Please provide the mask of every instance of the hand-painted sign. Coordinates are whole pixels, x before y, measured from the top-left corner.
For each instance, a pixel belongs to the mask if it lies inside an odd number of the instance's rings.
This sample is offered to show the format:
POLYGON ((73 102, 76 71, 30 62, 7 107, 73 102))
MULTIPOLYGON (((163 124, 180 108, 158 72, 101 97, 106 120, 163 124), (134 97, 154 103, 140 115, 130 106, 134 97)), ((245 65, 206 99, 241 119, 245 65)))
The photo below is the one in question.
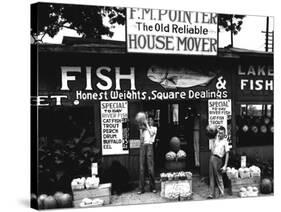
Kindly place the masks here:
POLYGON ((102 151, 102 155, 107 155, 128 154, 129 152, 128 133, 125 125, 123 125, 127 122, 128 116, 128 101, 101 101, 101 129, 102 151))
POLYGON ((213 100, 208 100, 208 117, 209 125, 222 126, 226 129, 226 135, 228 130, 227 123, 228 117, 231 116, 231 99, 217 100, 219 99, 211 99, 213 100))
POLYGON ((195 12, 175 10, 152 9, 136 8, 127 8, 126 24, 127 30, 127 48, 128 52, 153 53, 185 54, 196 55, 217 55, 217 14, 213 13, 199 12, 195 12))

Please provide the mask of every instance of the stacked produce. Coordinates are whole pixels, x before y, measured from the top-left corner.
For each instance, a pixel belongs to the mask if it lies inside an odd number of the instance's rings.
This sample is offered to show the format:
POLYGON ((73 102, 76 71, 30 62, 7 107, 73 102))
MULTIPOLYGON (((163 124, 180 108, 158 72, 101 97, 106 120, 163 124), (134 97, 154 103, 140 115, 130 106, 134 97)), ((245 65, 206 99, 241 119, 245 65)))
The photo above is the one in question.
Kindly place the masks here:
POLYGON ((244 168, 240 167, 238 170, 239 174, 239 177, 243 179, 244 178, 249 178, 250 176, 250 169, 246 167, 244 168))
POLYGON ((258 196, 258 188, 254 186, 253 187, 251 186, 246 187, 248 188, 244 187, 241 187, 240 189, 239 196, 242 197, 251 197, 258 196))
POLYGON ((192 173, 190 172, 186 172, 182 171, 180 172, 173 172, 165 173, 161 173, 160 176, 161 181, 165 181, 182 180, 191 180, 192 178, 192 173))
POLYGON ((237 179, 239 177, 238 174, 238 170, 232 167, 233 168, 227 167, 226 173, 228 178, 231 179, 237 179))
POLYGON ((259 167, 255 166, 252 166, 249 168, 250 172, 250 176, 252 177, 257 176, 261 176, 261 169, 259 167))
POLYGON ((160 195, 165 198, 172 200, 185 200, 190 198, 192 193, 191 185, 192 179, 192 173, 190 172, 186 172, 180 171, 182 172, 176 172, 162 173, 160 174, 161 182, 161 193, 160 195))
POLYGON ((181 150, 180 147, 180 139, 177 137, 172 137, 170 141, 170 151, 166 153, 165 158, 166 160, 165 167, 167 171, 183 171, 186 167, 186 159, 187 155, 186 155, 185 151, 181 150))
POLYGON ((170 161, 177 160, 175 161, 180 160, 184 160, 186 157, 186 153, 182 150, 180 150, 176 153, 172 151, 171 151, 167 153, 166 154, 165 156, 166 160, 170 161))
POLYGON ((238 169, 227 167, 226 173, 229 179, 235 179, 242 178, 240 179, 248 178, 256 176, 260 176, 261 175, 261 171, 259 167, 255 166, 252 166, 248 168, 247 167, 243 168, 242 167, 237 170, 238 169))
POLYGON ((84 200, 83 198, 80 204, 80 207, 89 207, 98 206, 102 206, 104 204, 104 200, 98 198, 92 199, 88 198, 84 198, 84 200))
POLYGON ((46 209, 63 208, 67 208, 72 207, 72 197, 70 194, 61 192, 57 192, 53 195, 40 194, 37 199, 35 194, 32 195, 33 201, 37 201, 38 210, 39 209, 46 209))
POLYGON ((93 176, 91 177, 89 177, 85 178, 85 177, 73 179, 71 183, 72 190, 82 190, 86 188, 86 189, 97 188, 98 188, 100 180, 99 181, 99 177, 93 176))

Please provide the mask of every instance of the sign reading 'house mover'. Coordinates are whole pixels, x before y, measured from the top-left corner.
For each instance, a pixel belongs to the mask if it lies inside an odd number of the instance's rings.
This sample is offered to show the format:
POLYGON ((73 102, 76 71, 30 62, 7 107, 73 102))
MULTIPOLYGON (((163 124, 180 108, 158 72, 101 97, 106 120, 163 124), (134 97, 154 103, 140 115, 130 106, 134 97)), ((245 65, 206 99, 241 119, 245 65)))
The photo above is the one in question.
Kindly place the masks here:
POLYGON ((176 10, 166 10, 135 8, 127 8, 127 48, 128 52, 153 53, 185 54, 196 55, 217 55, 217 14, 213 13, 180 11, 176 10))

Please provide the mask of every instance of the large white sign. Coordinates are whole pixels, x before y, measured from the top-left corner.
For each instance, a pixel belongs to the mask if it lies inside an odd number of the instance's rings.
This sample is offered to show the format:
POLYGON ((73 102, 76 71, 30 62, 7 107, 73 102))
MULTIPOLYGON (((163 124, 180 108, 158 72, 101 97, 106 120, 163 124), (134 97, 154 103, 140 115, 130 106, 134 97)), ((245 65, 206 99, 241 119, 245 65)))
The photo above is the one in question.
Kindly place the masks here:
POLYGON ((175 10, 154 9, 134 8, 127 8, 126 22, 127 30, 127 52, 154 53, 180 54, 197 55, 217 55, 217 46, 218 48, 217 39, 217 14, 215 13, 183 11, 175 10))
POLYGON ((228 129, 227 124, 228 116, 231 116, 231 99, 212 99, 208 100, 208 115, 209 125, 223 126, 226 130, 226 135, 228 129))
POLYGON ((128 101, 101 101, 101 119, 102 153, 104 155, 128 154, 129 152, 128 133, 128 129, 126 125, 128 118, 128 101))

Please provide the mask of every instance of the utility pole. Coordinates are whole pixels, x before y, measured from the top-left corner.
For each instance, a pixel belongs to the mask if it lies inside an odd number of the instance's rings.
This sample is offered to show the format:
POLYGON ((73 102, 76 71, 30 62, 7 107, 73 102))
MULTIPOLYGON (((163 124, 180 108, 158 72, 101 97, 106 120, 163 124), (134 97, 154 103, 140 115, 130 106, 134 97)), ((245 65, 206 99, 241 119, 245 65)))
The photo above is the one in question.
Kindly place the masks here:
POLYGON ((266 31, 262 31, 262 33, 265 33, 265 50, 267 53, 270 49, 273 53, 273 46, 274 46, 273 44, 274 40, 273 42, 274 36, 274 31, 270 32, 269 31, 269 17, 266 17, 266 31))
POLYGON ((269 26, 269 17, 267 17, 266 20, 266 39, 265 43, 266 41, 265 46, 265 51, 268 52, 268 40, 269 26))

